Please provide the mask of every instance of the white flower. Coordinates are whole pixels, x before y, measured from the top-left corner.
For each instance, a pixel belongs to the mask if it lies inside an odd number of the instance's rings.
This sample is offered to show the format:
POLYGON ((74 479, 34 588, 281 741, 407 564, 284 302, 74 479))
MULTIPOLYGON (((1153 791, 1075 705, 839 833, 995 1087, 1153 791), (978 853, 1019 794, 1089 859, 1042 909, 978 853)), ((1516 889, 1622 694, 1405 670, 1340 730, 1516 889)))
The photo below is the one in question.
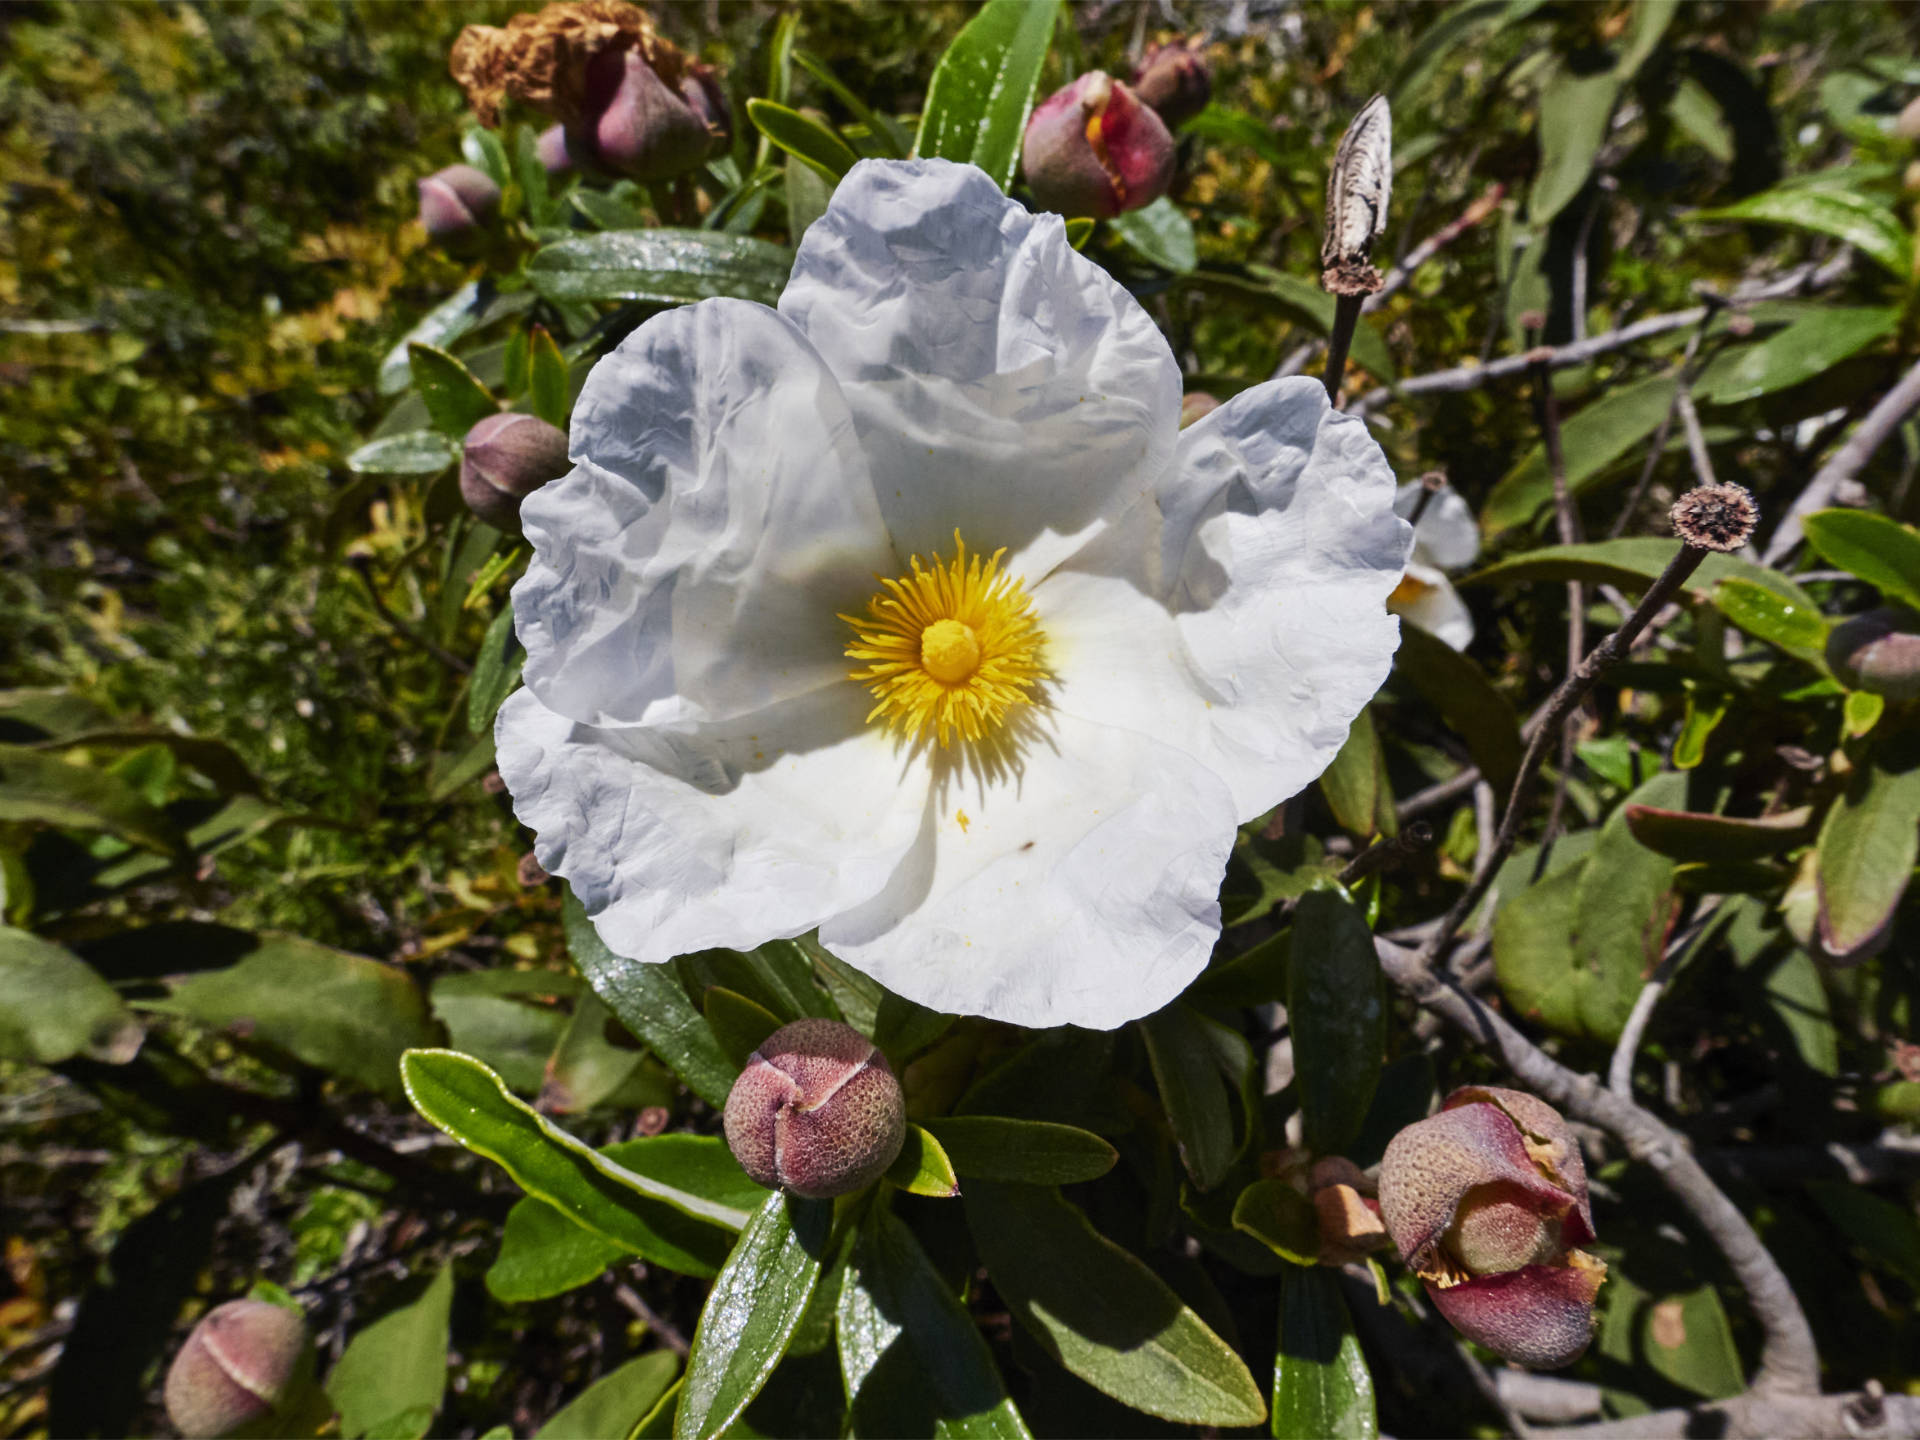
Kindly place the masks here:
POLYGON ((1383 603, 1400 579, 1410 531, 1392 512, 1392 475, 1363 423, 1332 413, 1317 380, 1260 384, 1179 433, 1180 375, 1165 340, 1127 292, 1068 245, 1059 217, 1027 213, 975 168, 939 161, 864 162, 852 169, 804 240, 778 310, 716 299, 650 319, 592 372, 573 416, 571 473, 527 498, 522 519, 536 554, 513 596, 527 679, 497 722, 499 765, 546 869, 566 877, 611 949, 642 962, 807 933, 890 988, 927 1006, 1032 1025, 1114 1026, 1163 1006, 1203 968, 1220 927, 1217 893, 1236 828, 1315 779, 1387 673, 1398 632, 1383 603))
MULTIPOLYGON (((1469 566, 1479 554, 1478 525, 1465 499, 1449 486, 1431 499, 1415 527, 1412 553, 1403 578, 1388 600, 1388 608, 1460 651, 1471 643, 1475 631, 1472 616, 1445 574, 1469 566)), ((1418 481, 1400 487, 1394 501, 1395 514, 1412 517, 1424 488, 1418 481)))

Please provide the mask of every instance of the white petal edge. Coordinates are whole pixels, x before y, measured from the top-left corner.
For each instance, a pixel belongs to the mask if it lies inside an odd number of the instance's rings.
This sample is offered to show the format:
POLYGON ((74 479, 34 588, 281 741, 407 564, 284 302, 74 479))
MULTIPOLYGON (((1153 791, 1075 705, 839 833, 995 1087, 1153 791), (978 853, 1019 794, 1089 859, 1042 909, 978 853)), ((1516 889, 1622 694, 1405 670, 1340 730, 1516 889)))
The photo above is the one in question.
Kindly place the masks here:
POLYGON ((920 833, 930 784, 925 764, 903 763, 888 737, 864 723, 867 696, 857 686, 844 684, 690 736, 637 728, 603 730, 579 724, 546 708, 527 687, 509 696, 496 721, 498 764, 520 820, 535 832, 535 856, 549 872, 566 877, 605 942, 620 955, 651 963, 717 945, 744 949, 801 933, 878 893, 920 833))
MULTIPOLYGON (((1480 540, 1478 524, 1465 498, 1452 488, 1443 488, 1427 505, 1415 529, 1414 558, 1422 563, 1450 571, 1459 570, 1473 563, 1479 554, 1480 540)), ((1425 487, 1416 480, 1400 487, 1394 502, 1395 513, 1409 519, 1419 504, 1419 498, 1425 487)))
POLYGON ((976 551, 1008 548, 1008 572, 1030 582, 1052 569, 1150 488, 1171 456, 1182 396, 1178 367, 1162 334, 1129 293, 1068 243, 1060 217, 1028 213, 976 167, 939 160, 859 162, 841 180, 824 215, 807 230, 779 309, 806 333, 839 379, 867 454, 875 490, 903 567, 910 554, 951 553, 955 528, 976 551))
POLYGON ((1436 568, 1415 562, 1407 566, 1406 581, 1389 602, 1394 613, 1434 635, 1455 650, 1465 650, 1474 637, 1475 628, 1471 613, 1446 575, 1436 568))
POLYGON ((593 369, 575 409, 570 443, 576 469, 527 498, 521 516, 535 555, 513 593, 517 633, 528 651, 525 679, 547 708, 590 726, 685 725, 748 714, 845 678, 847 627, 836 616, 862 608, 878 572, 892 573, 893 560, 849 414, 833 377, 800 332, 766 307, 721 298, 650 319, 593 369))
POLYGON ((1130 731, 1042 711, 1024 742, 1022 775, 988 785, 951 770, 937 784, 922 836, 886 889, 871 901, 822 925, 819 939, 834 953, 905 997, 936 1010, 973 1014, 1034 1028, 1068 1024, 1107 1030, 1161 1008, 1179 995, 1205 965, 1220 931, 1218 892, 1235 833, 1230 793, 1212 771, 1177 750, 1130 731))

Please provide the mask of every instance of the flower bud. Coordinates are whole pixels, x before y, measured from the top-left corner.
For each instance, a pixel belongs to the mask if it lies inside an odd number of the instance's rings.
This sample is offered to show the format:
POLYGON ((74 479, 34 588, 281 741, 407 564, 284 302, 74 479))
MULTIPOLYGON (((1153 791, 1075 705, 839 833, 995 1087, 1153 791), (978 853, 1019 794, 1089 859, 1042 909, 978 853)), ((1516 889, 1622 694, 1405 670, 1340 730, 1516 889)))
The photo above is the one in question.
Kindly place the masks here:
POLYGON ((1920 97, 1916 97, 1905 105, 1899 113, 1892 125, 1892 132, 1896 137, 1909 141, 1920 140, 1920 97))
POLYGON ((730 1149, 753 1180, 768 1187, 780 1186, 806 1198, 829 1198, 858 1191, 879 1178, 898 1156, 905 1137, 904 1094, 885 1058, 869 1040, 844 1023, 808 1018, 782 1027, 762 1042, 733 1086, 725 1106, 724 1129, 730 1149))
POLYGON ((587 69, 587 106, 592 117, 591 145, 594 158, 608 170, 641 181, 663 180, 685 173, 701 164, 719 143, 719 132, 709 123, 712 101, 694 73, 685 73, 679 90, 671 87, 637 48, 601 53, 587 69))
POLYGON ((185 1437, 259 1436, 292 1433, 299 1427, 293 1422, 314 1399, 314 1354, 301 1316, 268 1302, 242 1299, 219 1305, 198 1322, 172 1363, 164 1383, 164 1405, 172 1425, 185 1437))
POLYGON ((560 176, 570 173, 576 168, 574 160, 569 148, 564 126, 556 124, 542 131, 537 142, 537 156, 541 165, 550 176, 560 176))
POLYGON ((1173 139, 1165 123, 1126 86, 1100 71, 1090 71, 1036 107, 1025 131, 1022 162, 1026 177, 1042 207, 1072 217, 1107 218, 1145 206, 1165 194, 1173 179, 1176 158, 1173 139))
POLYGON ((1844 620, 1831 631, 1826 644, 1826 659, 1837 677, 1851 689, 1869 691, 1897 701, 1920 699, 1920 632, 1920 615, 1900 607, 1884 607, 1844 620))
POLYGON ((1606 1267, 1576 1247, 1594 1239, 1583 1161, 1578 1146, 1558 1111, 1523 1091, 1469 1086, 1450 1094, 1439 1113, 1400 1132, 1388 1146, 1380 1168, 1380 1213, 1402 1257, 1420 1276, 1439 1311, 1464 1335, 1509 1360, 1539 1368, 1559 1368, 1578 1358, 1592 1338, 1594 1301, 1606 1267))
POLYGON ((1132 85, 1139 98, 1157 112, 1171 131, 1206 108, 1212 95, 1212 70, 1199 37, 1152 46, 1134 71, 1132 85))
POLYGON ((1190 426, 1219 407, 1221 403, 1216 397, 1206 392, 1196 391, 1183 396, 1180 415, 1179 428, 1184 429, 1190 426))
POLYGON ((732 142, 732 131, 730 103, 715 67, 701 62, 689 62, 679 88, 688 105, 707 127, 711 140, 711 153, 723 152, 732 142))
POLYGON ((501 188, 486 174, 473 166, 462 163, 449 166, 418 182, 420 220, 432 238, 445 242, 468 237, 489 222, 497 212, 501 199, 501 188))
POLYGON ((568 472, 570 466, 567 437, 563 431, 533 415, 507 411, 484 418, 470 429, 464 442, 459 483, 462 497, 476 517, 509 534, 520 534, 519 512, 522 499, 544 484, 568 472))

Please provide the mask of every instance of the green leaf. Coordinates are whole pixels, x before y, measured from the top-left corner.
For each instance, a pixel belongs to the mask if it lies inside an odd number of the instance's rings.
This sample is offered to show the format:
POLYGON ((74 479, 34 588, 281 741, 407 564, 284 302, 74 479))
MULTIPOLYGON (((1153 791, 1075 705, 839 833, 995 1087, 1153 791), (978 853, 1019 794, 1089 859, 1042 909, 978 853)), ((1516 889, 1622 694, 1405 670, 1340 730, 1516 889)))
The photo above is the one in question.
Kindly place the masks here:
POLYGON ((1755 637, 1768 642, 1826 672, 1824 649, 1828 626, 1817 605, 1802 593, 1796 598, 1781 594, 1779 588, 1766 586, 1737 576, 1720 579, 1712 594, 1714 604, 1728 620, 1755 637))
MULTIPOLYGON (((1199 286, 1239 294, 1280 310, 1283 314, 1326 337, 1331 332, 1337 305, 1335 297, 1322 290, 1314 281, 1258 264, 1245 266, 1245 272, 1197 271, 1190 281, 1199 286)), ((1380 332, 1365 321, 1355 326, 1351 341, 1351 358, 1364 369, 1390 383, 1396 374, 1391 355, 1380 332)), ((1197 128, 1198 121, 1187 128, 1197 128)))
POLYGON ((987 0, 937 61, 929 83, 913 154, 923 158, 943 158, 979 166, 1005 191, 1011 187, 1033 98, 1054 29, 1058 0, 987 0))
POLYGON ((458 446, 470 429, 482 419, 497 412, 499 408, 490 392, 459 359, 444 351, 428 345, 413 343, 409 348, 413 379, 435 429, 458 446))
POLYGON ((1384 758, 1370 709, 1363 709, 1353 722, 1346 741, 1320 779, 1320 789, 1340 826, 1361 839, 1398 832, 1384 758))
POLYGON ((642 210, 611 193, 582 187, 574 190, 569 198, 573 208, 598 229, 604 231, 637 231, 649 228, 649 217, 642 210))
POLYGON ((711 1289, 692 1342, 685 1383, 674 1424, 675 1440, 712 1440, 730 1427, 772 1374, 805 1312, 826 1261, 832 1214, 831 1202, 812 1201, 775 1192, 750 1219, 711 1289))
POLYGON ((445 800, 478 780, 494 768, 496 756, 495 737, 490 727, 474 737, 471 742, 452 752, 444 752, 435 756, 427 778, 428 798, 436 803, 445 800))
POLYGON ((1401 58, 1399 68, 1388 88, 1395 109, 1422 90, 1444 59, 1455 49, 1485 27, 1503 28, 1539 7, 1537 3, 1514 4, 1512 0, 1464 0, 1438 11, 1435 19, 1423 29, 1401 58))
POLYGON ((535 227, 552 226, 559 218, 559 200, 553 195, 551 181, 539 156, 538 141, 539 132, 531 125, 521 124, 513 127, 512 164, 514 178, 524 197, 528 222, 535 227))
POLYGON ((939 1117, 928 1121, 926 1129, 938 1140, 959 1177, 1042 1185, 1067 1185, 1095 1179, 1108 1172, 1117 1161, 1118 1152, 1102 1137, 1077 1127, 1050 1122, 984 1115, 939 1117))
POLYGON ((807 230, 825 213, 829 205, 833 186, 814 166, 796 156, 787 155, 784 167, 784 181, 790 243, 797 246, 807 230))
POLYGON ((450 1265, 440 1270, 419 1296, 356 1333, 326 1381, 326 1392, 339 1412, 341 1437, 352 1440, 372 1434, 424 1436, 441 1402, 446 1384, 454 1274, 450 1265))
POLYGON ((1385 1010, 1381 976, 1370 929, 1359 909, 1344 894, 1324 890, 1309 893, 1300 900, 1293 925, 1287 1004, 1306 1147, 1316 1155, 1338 1154, 1357 1135, 1369 1109, 1383 1061, 1385 1010))
POLYGON ((48 751, 0 743, 0 822, 32 822, 70 830, 105 833, 160 854, 179 855, 184 840, 168 817, 121 777, 94 765, 69 762, 48 751))
POLYGON ((776 146, 812 166, 836 183, 859 159, 857 153, 830 127, 786 106, 764 99, 755 98, 747 100, 748 115, 755 127, 776 146))
POLYGON ((1827 235, 1850 244, 1904 282, 1912 276, 1912 241, 1885 200, 1845 191, 1782 187, 1745 198, 1729 206, 1694 212, 1687 218, 1701 222, 1738 220, 1790 227, 1827 235))
POLYGON ((430 312, 390 349, 382 361, 377 385, 381 395, 394 395, 406 389, 412 379, 408 346, 418 343, 445 349, 471 332, 525 310, 535 303, 536 297, 526 290, 498 293, 491 281, 469 282, 430 312))
POLYGON ((964 1203, 975 1245, 1004 1303, 1049 1355, 1082 1379, 1123 1404, 1174 1423, 1229 1428, 1258 1424, 1267 1413, 1258 1387, 1237 1354, 1140 1261, 1096 1232, 1082 1213, 1050 1189, 978 1181, 968 1186, 964 1203))
POLYGON ((510 165, 504 145, 492 131, 478 126, 469 126, 463 133, 461 148, 467 162, 487 174, 496 184, 504 189, 512 180, 510 165))
POLYGON ((406 971, 370 958, 339 951, 294 936, 266 936, 258 947, 230 968, 190 975, 174 983, 167 999, 148 1003, 149 1008, 191 1018, 207 1025, 238 1030, 253 1042, 269 1045, 304 1062, 392 1096, 400 1091, 399 1061, 408 1047, 435 1043, 437 1036, 425 998, 406 971))
POLYGON ((1813 1072, 1831 1078, 1839 1073, 1839 1041, 1820 967, 1803 948, 1782 946, 1778 960, 1766 974, 1762 989, 1765 1001, 1791 1039, 1801 1059, 1813 1072))
POLYGON ((1685 706, 1681 729, 1673 744, 1672 761, 1676 769, 1687 770, 1697 768, 1705 758, 1707 742, 1728 711, 1730 699, 1725 691, 1710 691, 1698 684, 1688 683, 1685 692, 1685 706))
POLYGON ((1847 737, 1856 739, 1864 736, 1872 730, 1884 712, 1886 705, 1885 697, 1877 693, 1865 691, 1848 691, 1843 704, 1843 728, 1847 737))
POLYGON ((1899 313, 1890 307, 1819 307, 1760 343, 1722 352, 1707 366, 1693 386, 1696 397, 1713 404, 1729 404, 1755 398, 1808 380, 1892 332, 1899 313))
POLYGON ((578 899, 569 890, 562 910, 568 950, 579 970, 619 1019, 698 1095, 717 1110, 723 1108, 739 1070, 687 996, 670 964, 649 964, 613 955, 594 929, 578 899))
POLYGON ((1529 198, 1528 219, 1533 226, 1545 226, 1582 190, 1591 172, 1624 78, 1617 67, 1591 74, 1570 74, 1557 65, 1542 76, 1539 125, 1540 169, 1529 198))
POLYGON ((1755 818, 1742 818, 1661 808, 1632 802, 1623 807, 1624 821, 1637 842, 1652 851, 1679 861, 1719 862, 1759 859, 1791 848, 1807 840, 1813 813, 1811 806, 1755 818))
MULTIPOLYGON (((1543 547, 1491 565, 1461 579, 1459 585, 1527 583, 1574 580, 1615 585, 1630 593, 1644 590, 1666 567, 1682 548, 1679 540, 1639 537, 1581 544, 1543 547)), ((1705 596, 1723 579, 1733 575, 1788 594, 1787 581, 1773 572, 1731 555, 1709 554, 1689 578, 1682 592, 1705 596)))
POLYGON ((1909 1209, 1847 1182, 1834 1180, 1812 1180, 1806 1185, 1809 1194, 1846 1238, 1879 1268, 1896 1275, 1914 1290, 1920 1290, 1920 1224, 1909 1209))
POLYGON ((1881 752, 1849 776, 1844 794, 1830 807, 1817 842, 1818 929, 1822 946, 1834 957, 1850 957, 1873 941, 1890 922, 1920 855, 1920 765, 1910 753, 1898 758, 1881 752))
POLYGON ((634 1358, 598 1380, 551 1417, 535 1434, 535 1440, 619 1440, 629 1434, 671 1388, 679 1372, 679 1360, 672 1351, 660 1350, 634 1358))
POLYGON ((1153 264, 1177 274, 1192 274, 1198 263, 1196 240, 1193 226, 1187 215, 1165 196, 1149 205, 1120 215, 1110 222, 1113 230, 1140 256, 1153 264))
POLYGON ((489 733, 501 704, 518 684, 526 653, 517 643, 512 609, 509 603, 503 607, 490 624, 476 656, 468 691, 468 725, 470 733, 478 735, 489 733))
POLYGON ((961 1193, 954 1167, 937 1139, 920 1125, 909 1122, 900 1154, 885 1174, 890 1182, 909 1193, 934 1198, 951 1198, 961 1193))
POLYGON ((1271 1434, 1279 1440, 1369 1440, 1378 1435, 1374 1387, 1335 1273, 1318 1267, 1286 1270, 1282 1273, 1278 1348, 1275 1361, 1271 1434))
POLYGON ((1427 631, 1403 620, 1394 667, 1449 727, 1464 740, 1471 758, 1497 793, 1503 794, 1510 788, 1524 750, 1517 716, 1509 700, 1495 689, 1477 663, 1427 631))
POLYGON ((927 1258, 911 1231, 884 1206, 874 1205, 859 1230, 838 1302, 836 1324, 841 1370, 852 1413, 854 1434, 861 1436, 937 1435, 955 1440, 1017 1440, 1030 1434, 1010 1399, 977 1326, 927 1258))
POLYGON ((528 264, 529 281, 540 295, 555 302, 627 300, 673 305, 728 295, 773 306, 784 288, 792 263, 791 250, 749 237, 702 230, 657 228, 611 232, 553 243, 540 250, 528 264))
POLYGON ((1319 1254, 1319 1225, 1314 1203, 1282 1179, 1270 1177, 1253 1182, 1242 1190, 1231 1213, 1234 1228, 1257 1239, 1293 1265, 1316 1266, 1319 1254))
POLYGON ((348 469, 361 474, 426 475, 437 474, 459 458, 458 446, 436 430, 413 430, 373 440, 357 448, 345 458, 348 469))
MULTIPOLYGON (((1614 464, 1656 431, 1672 406, 1678 385, 1671 375, 1654 375, 1629 384, 1611 388, 1564 421, 1562 429, 1568 488, 1575 496, 1594 488, 1614 464)), ((1481 511, 1482 531, 1490 538, 1506 530, 1526 525, 1553 500, 1553 485, 1543 445, 1536 445, 1495 485, 1481 511)))
POLYGON ((554 426, 563 428, 567 425, 569 380, 567 364, 557 344, 545 327, 535 324, 529 331, 529 380, 532 411, 539 418, 554 426))
POLYGON ((1139 1022, 1155 1080, 1183 1163, 1197 1188, 1205 1192, 1220 1183, 1234 1162, 1236 1146, 1228 1088, 1218 1066, 1207 1028, 1213 1023, 1177 1001, 1139 1022))
POLYGON ((0 735, 11 741, 36 741, 113 728, 113 715, 94 701, 71 690, 48 688, 0 689, 0 735))
POLYGON ((1920 531, 1873 512, 1833 507, 1811 513, 1803 521, 1808 544, 1826 560, 1876 587, 1887 600, 1920 609, 1920 531))
POLYGON ((1645 847, 1635 838, 1628 816, 1629 805, 1669 808, 1685 799, 1687 781, 1683 775, 1671 772, 1652 777, 1607 819, 1575 884, 1571 935, 1575 966, 1584 977, 1577 1002, 1582 1029, 1594 1038, 1610 1043, 1617 1038, 1644 984, 1662 959, 1669 930, 1679 905, 1672 860, 1645 847))
POLYGON ((1503 993, 1517 1013, 1535 1019, 1561 1034, 1582 1034, 1583 1028, 1578 999, 1589 977, 1576 963, 1572 942, 1575 893, 1583 863, 1550 874, 1518 891, 1503 888, 1494 922, 1492 946, 1496 977, 1503 993))
POLYGON ((503 1303, 521 1303, 549 1298, 596 1280, 609 1266, 627 1257, 631 1252, 585 1228, 545 1201, 529 1197, 519 1200, 508 1213, 498 1254, 484 1277, 488 1292, 503 1303))
POLYGON ((19 929, 0 925, 0 1059, 48 1066, 81 1054, 112 1064, 126 1063, 139 1051, 143 1030, 116 992, 92 967, 63 947, 19 929))
POLYGON ((1097 221, 1089 217, 1073 217, 1065 222, 1066 235, 1070 246, 1077 251, 1083 250, 1091 237, 1097 225, 1097 221))
POLYGON ((712 986, 707 989, 703 998, 703 1010, 709 1028, 729 1059, 743 1070, 760 1044, 782 1026, 781 1019, 753 1000, 721 986, 712 986))
POLYGON ((699 1276, 712 1275, 728 1248, 729 1232, 745 1222, 745 1212, 646 1177, 600 1154, 518 1100, 484 1064, 453 1051, 420 1049, 408 1052, 401 1065, 408 1098, 424 1117, 468 1148, 500 1165, 529 1194, 546 1201, 598 1236, 664 1267, 699 1276))
POLYGON ((912 138, 897 121, 870 108, 858 93, 841 82, 824 61, 804 51, 793 49, 791 60, 801 67, 845 105, 857 121, 867 126, 874 143, 886 158, 906 158, 912 146, 912 138))
MULTIPOLYGON (((433 1016, 445 1026, 451 1047, 480 1058, 514 1090, 530 1096, 542 1089, 547 1061, 567 1025, 566 1012, 491 991, 473 982, 489 979, 494 972, 461 972, 438 977, 429 993, 433 1016)), ((529 972, 507 971, 508 976, 520 976, 529 972)))

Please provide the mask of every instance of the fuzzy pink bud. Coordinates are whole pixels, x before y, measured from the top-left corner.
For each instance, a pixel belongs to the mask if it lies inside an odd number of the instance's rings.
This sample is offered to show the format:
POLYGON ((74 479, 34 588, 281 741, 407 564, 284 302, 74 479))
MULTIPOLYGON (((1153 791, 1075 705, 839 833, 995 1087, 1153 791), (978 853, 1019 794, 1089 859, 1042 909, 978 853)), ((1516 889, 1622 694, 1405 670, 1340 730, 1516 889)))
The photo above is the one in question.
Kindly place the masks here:
POLYGON ((729 1094, 723 1120, 728 1145, 750 1177, 762 1185, 783 1187, 806 1198, 829 1198, 858 1191, 879 1178, 897 1157, 905 1137, 904 1096, 890 1065, 871 1041, 844 1023, 809 1018, 786 1025, 769 1036, 754 1053, 729 1094))
POLYGON ((693 71, 685 77, 682 90, 675 91, 659 76, 638 49, 604 51, 590 63, 587 82, 587 109, 592 118, 591 135, 582 135, 599 165, 617 174, 644 181, 668 179, 698 167, 723 141, 709 120, 710 100, 693 71), (701 99, 698 110, 684 91, 688 84, 701 99))
POLYGON ((273 1303, 242 1299, 219 1305, 198 1322, 172 1363, 164 1383, 164 1404, 171 1423, 184 1437, 219 1437, 289 1433, 294 1413, 311 1399, 314 1358, 302 1317, 273 1303))
POLYGON ((1212 96, 1212 67, 1198 38, 1156 45, 1149 49, 1134 73, 1132 83, 1138 97, 1159 114, 1169 129, 1174 129, 1206 108, 1212 96))
POLYGON ((519 509, 523 499, 544 484, 566 473, 570 467, 566 433, 536 416, 516 412, 505 412, 485 417, 470 429, 464 441, 459 481, 462 497, 477 518, 511 535, 520 533, 519 509))
POLYGON ((1124 84, 1093 70, 1051 96, 1033 111, 1025 133, 1022 166, 1041 206, 1071 217, 1107 218, 1148 205, 1166 193, 1173 179, 1176 159, 1174 141, 1165 123, 1124 84))
POLYGON ((556 123, 540 133, 536 148, 538 159, 544 170, 551 176, 561 176, 572 172, 576 167, 568 143, 564 127, 556 123))
POLYGON ((501 188, 486 174, 473 166, 462 163, 449 166, 418 182, 419 218, 431 237, 443 241, 458 239, 469 235, 489 222, 497 212, 501 201, 501 188))
POLYGON ((1920 632, 1920 615, 1900 607, 1883 607, 1848 619, 1835 626, 1827 639, 1826 654, 1831 669, 1849 688, 1868 691, 1898 702, 1920 698, 1920 632))

